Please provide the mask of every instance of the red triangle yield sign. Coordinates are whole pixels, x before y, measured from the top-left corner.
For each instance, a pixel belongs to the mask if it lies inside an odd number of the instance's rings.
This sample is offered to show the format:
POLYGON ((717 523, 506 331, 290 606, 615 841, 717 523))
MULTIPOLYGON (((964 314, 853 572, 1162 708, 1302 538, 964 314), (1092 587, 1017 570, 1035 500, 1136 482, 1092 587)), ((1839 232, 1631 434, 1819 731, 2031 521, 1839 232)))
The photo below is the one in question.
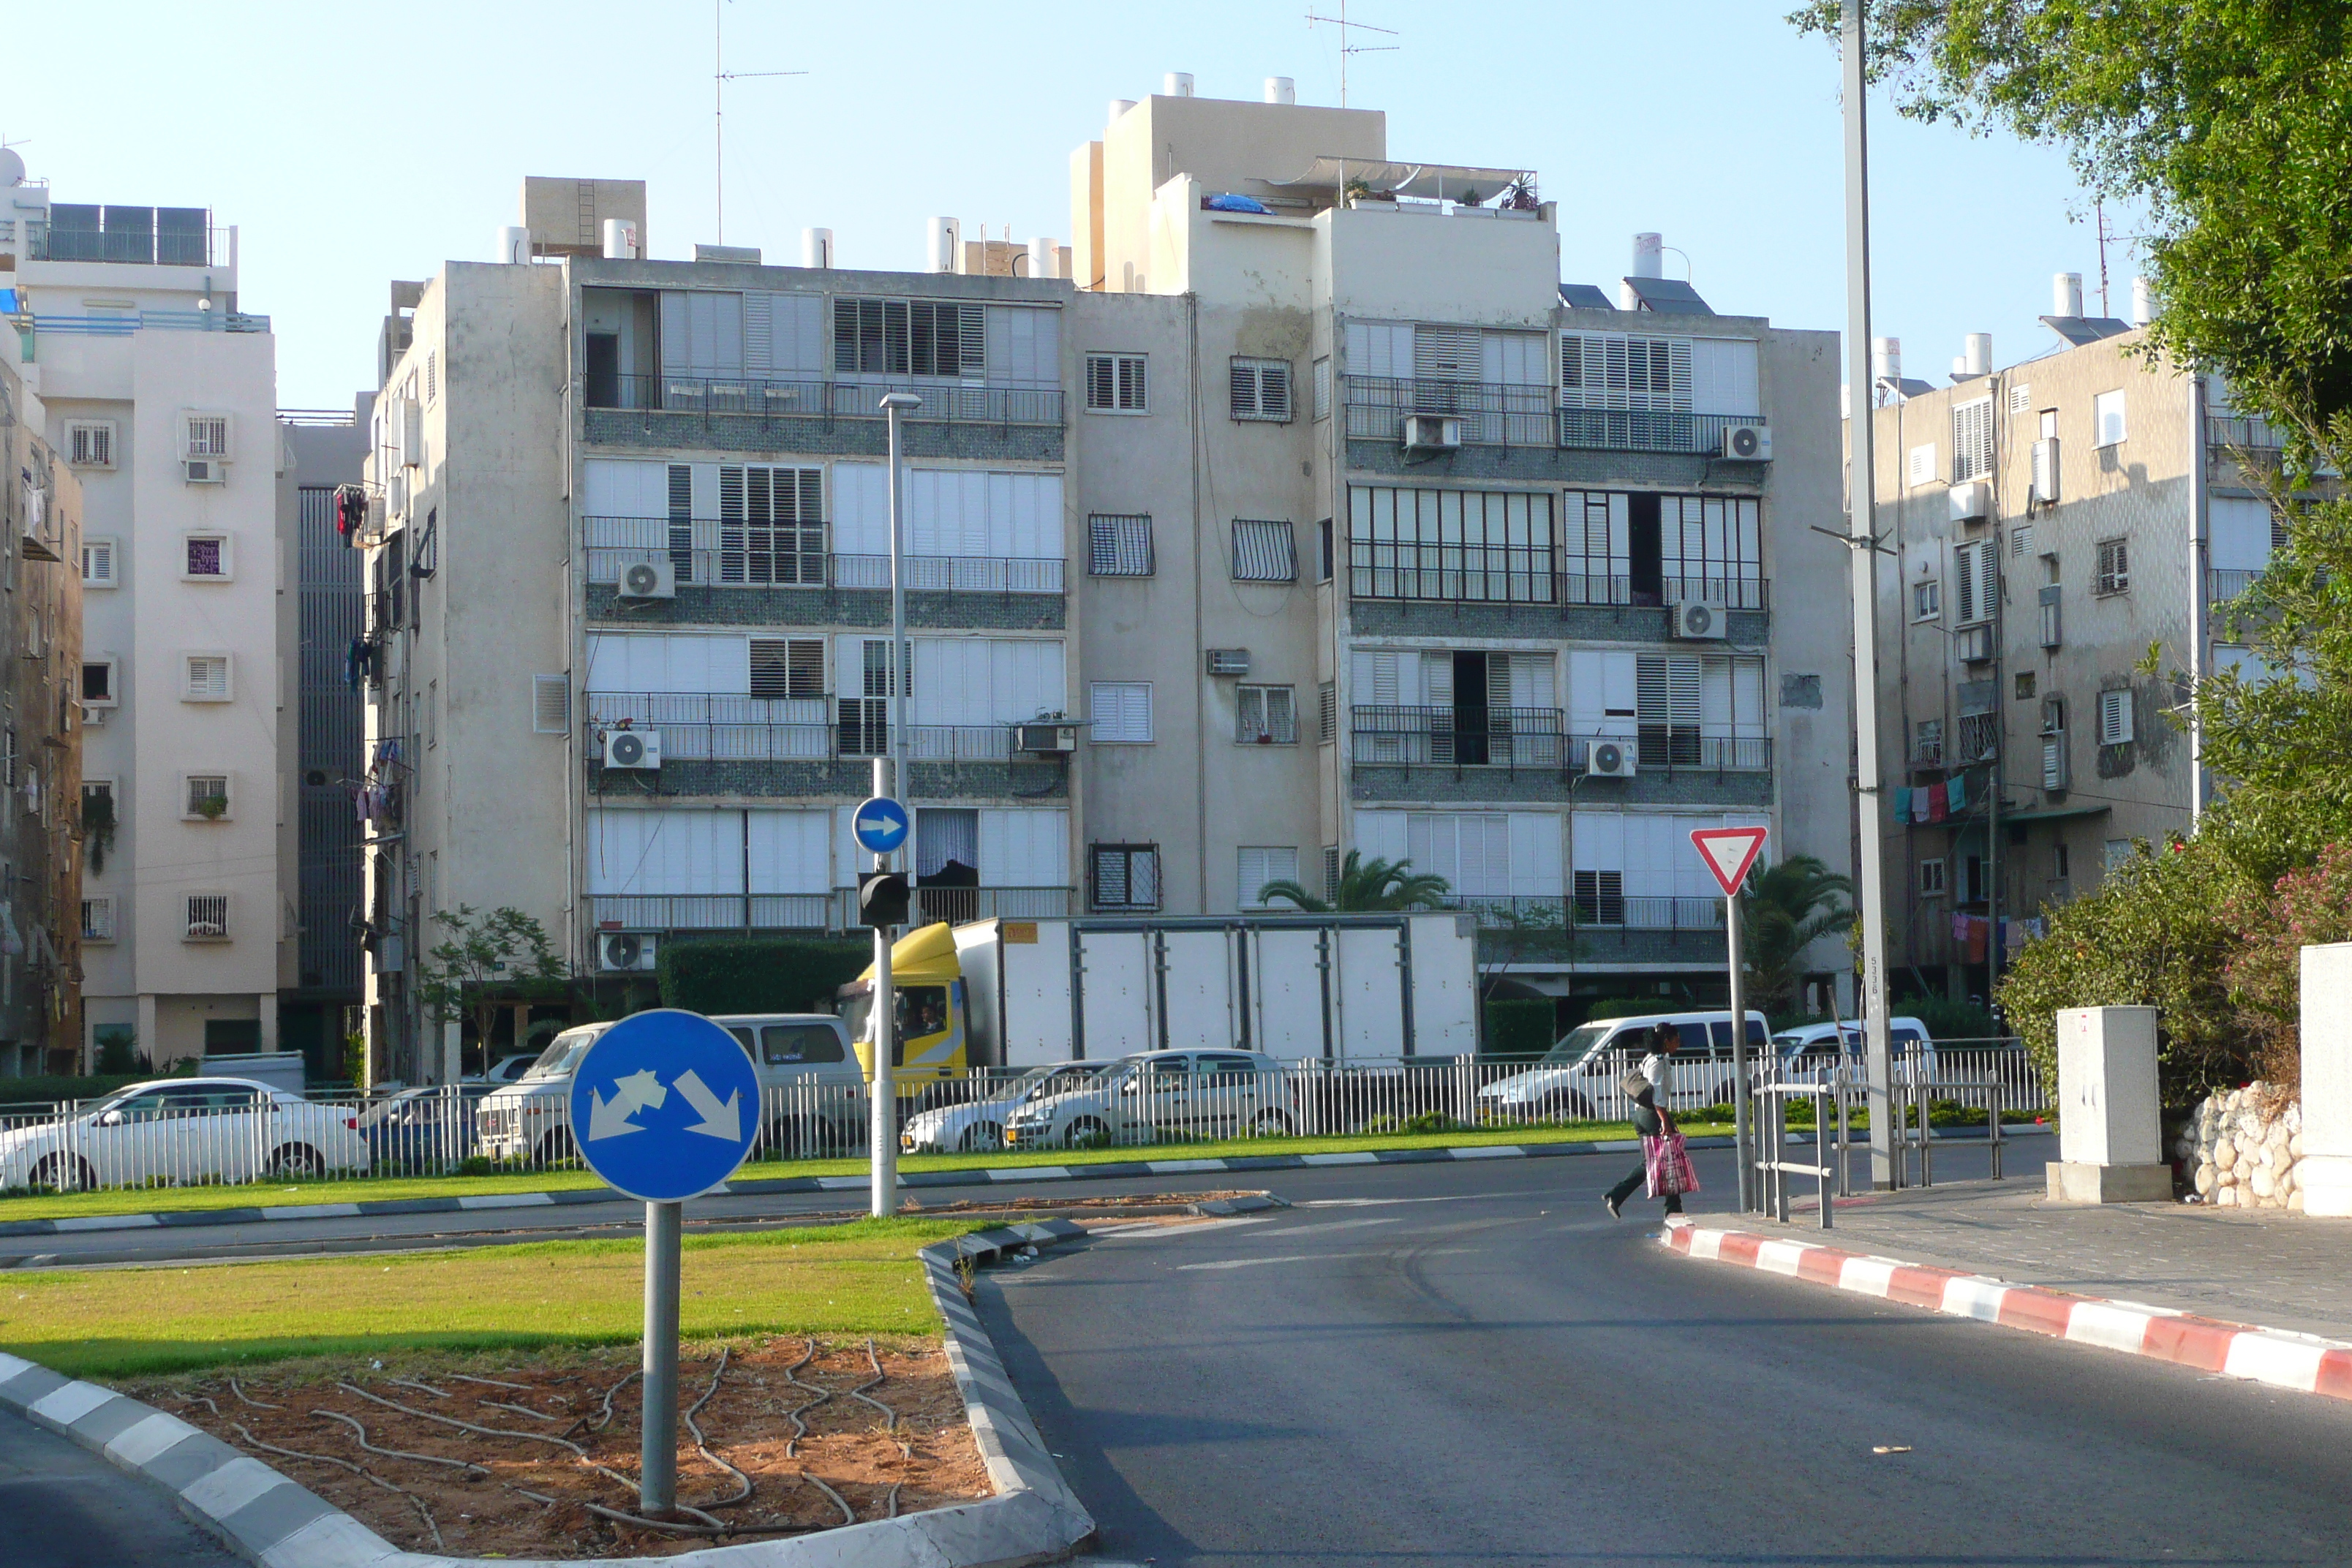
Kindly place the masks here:
POLYGON ((1689 838, 1727 897, 1735 896, 1760 853, 1769 833, 1763 826, 1693 829, 1689 838))

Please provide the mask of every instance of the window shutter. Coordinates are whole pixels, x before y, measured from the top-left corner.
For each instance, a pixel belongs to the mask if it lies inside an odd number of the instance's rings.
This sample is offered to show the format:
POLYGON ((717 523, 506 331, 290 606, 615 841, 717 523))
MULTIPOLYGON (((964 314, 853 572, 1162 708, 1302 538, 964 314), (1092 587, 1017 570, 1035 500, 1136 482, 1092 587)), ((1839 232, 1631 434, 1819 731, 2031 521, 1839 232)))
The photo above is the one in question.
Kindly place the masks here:
POLYGON ((1988 397, 1952 408, 1952 481, 1960 482, 1990 475, 1993 468, 1994 426, 1992 400, 1988 397))
POLYGON ((1422 324, 1413 328, 1413 373, 1414 378, 1477 381, 1481 375, 1483 361, 1480 333, 1477 329, 1422 324))
POLYGON ((1236 418, 1253 418, 1258 416, 1257 370, 1254 362, 1237 358, 1230 363, 1230 396, 1232 416, 1236 418))
POLYGON ((190 655, 185 661, 184 697, 195 700, 226 700, 230 695, 230 673, 229 658, 226 655, 190 655))
POLYGON ((1313 416, 1318 419, 1328 417, 1331 410, 1333 386, 1330 359, 1327 356, 1313 361, 1313 416))
POLYGON ((1336 683, 1331 681, 1321 682, 1318 690, 1318 735, 1321 742, 1328 743, 1336 741, 1338 726, 1337 715, 1336 683))
POLYGON ((2126 689, 2102 690, 2099 699, 2100 745, 2129 744, 2134 739, 2134 715, 2130 691, 2126 689))
POLYGON ((536 674, 532 677, 533 717, 533 732, 542 734, 568 734, 571 729, 569 680, 567 675, 558 674, 536 674))
POLYGON ((1090 575, 1152 575, 1155 568, 1150 517, 1147 515, 1090 514, 1088 521, 1090 575))
POLYGON ((1087 362, 1086 399, 1088 409, 1108 410, 1116 408, 1117 367, 1113 357, 1105 355, 1088 355, 1087 362))
POLYGON ((1122 411, 1143 411, 1146 407, 1146 361, 1142 355, 1119 356, 1118 363, 1118 408, 1122 411))

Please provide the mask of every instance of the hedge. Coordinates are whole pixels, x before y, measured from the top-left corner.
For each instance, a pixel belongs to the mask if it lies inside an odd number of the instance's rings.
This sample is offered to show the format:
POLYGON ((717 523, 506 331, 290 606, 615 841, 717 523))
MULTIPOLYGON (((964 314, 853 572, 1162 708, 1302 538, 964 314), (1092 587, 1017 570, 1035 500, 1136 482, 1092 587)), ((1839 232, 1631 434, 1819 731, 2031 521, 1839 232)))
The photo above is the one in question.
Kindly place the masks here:
POLYGON ((855 942, 770 938, 751 938, 665 942, 658 956, 658 980, 662 1005, 707 1014, 829 1011, 837 987, 856 978, 871 961, 870 945, 855 942))
POLYGON ((1486 1002, 1486 1049, 1490 1054, 1511 1056, 1538 1056, 1548 1051, 1556 1040, 1555 1005, 1549 999, 1518 998, 1497 998, 1486 1002))

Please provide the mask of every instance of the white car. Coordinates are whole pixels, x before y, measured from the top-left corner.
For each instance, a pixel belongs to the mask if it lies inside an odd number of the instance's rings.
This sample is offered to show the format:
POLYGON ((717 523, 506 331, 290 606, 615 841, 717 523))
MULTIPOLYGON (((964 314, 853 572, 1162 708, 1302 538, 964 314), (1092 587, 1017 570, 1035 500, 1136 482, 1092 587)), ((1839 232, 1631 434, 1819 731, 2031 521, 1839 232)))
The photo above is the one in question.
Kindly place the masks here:
POLYGON ((231 1183, 368 1170, 371 1154, 353 1108, 311 1102, 298 1094, 243 1078, 187 1078, 133 1084, 78 1114, 0 1132, 0 1187, 91 1188, 149 1184, 231 1183))
POLYGON ((908 1118, 901 1129, 900 1146, 905 1152, 974 1152, 1003 1148, 1006 1124, 1019 1108, 1081 1088, 1119 1062, 1114 1061, 1073 1062, 1038 1067, 983 1089, 982 1097, 959 1104, 936 1107, 908 1118))
POLYGON ((1286 1076, 1276 1058, 1252 1051, 1173 1050, 1136 1054, 1106 1065, 1106 1070, 1077 1085, 1034 1098, 1013 1111, 1005 1122, 1004 1142, 1012 1148, 1079 1148, 1255 1135, 1281 1136, 1296 1131, 1299 1123, 1286 1076))
POLYGON ((573 1067, 588 1047, 612 1024, 597 1023, 567 1030, 556 1035, 518 1082, 496 1089, 480 1102, 475 1113, 476 1147, 482 1155, 499 1160, 531 1160, 543 1166, 555 1163, 573 1154, 568 1108, 573 1067))
MULTIPOLYGON (((1802 1074, 1834 1064, 1842 1058, 1847 1066, 1860 1067, 1864 1050, 1864 1025, 1858 1020, 1842 1020, 1805 1026, 1772 1036, 1772 1045, 1787 1072, 1802 1074)), ((1890 1051, 1895 1064, 1915 1063, 1923 1078, 1933 1079, 1937 1063, 1935 1044, 1926 1025, 1916 1017, 1896 1016, 1889 1019, 1890 1051)))
MULTIPOLYGON (((1639 1016, 1590 1022, 1570 1032, 1536 1064, 1484 1086, 1477 1095, 1480 1109, 1497 1120, 1622 1120, 1630 1112, 1618 1080, 1649 1054, 1651 1031, 1661 1023, 1677 1027, 1681 1042, 1670 1072, 1669 1109, 1684 1110, 1729 1102, 1734 1079, 1730 1012, 1717 1010, 1639 1016)), ((1748 1010, 1746 1034, 1751 1060, 1760 1058, 1768 1049, 1768 1023, 1762 1012, 1748 1010)))

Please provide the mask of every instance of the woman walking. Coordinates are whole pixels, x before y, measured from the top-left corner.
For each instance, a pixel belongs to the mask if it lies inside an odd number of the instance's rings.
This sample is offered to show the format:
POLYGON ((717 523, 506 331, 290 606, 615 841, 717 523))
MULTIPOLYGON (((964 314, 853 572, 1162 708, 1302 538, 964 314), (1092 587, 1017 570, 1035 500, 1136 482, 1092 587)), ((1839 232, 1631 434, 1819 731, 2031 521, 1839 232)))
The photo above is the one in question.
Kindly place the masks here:
POLYGON ((1682 1214, 1681 1193, 1697 1190, 1696 1181, 1687 1179, 1687 1160, 1675 1158, 1679 1142, 1670 1110, 1671 1064, 1681 1039, 1677 1026, 1661 1022, 1651 1030, 1651 1049, 1637 1071, 1628 1073, 1621 1084, 1633 1099, 1633 1120, 1644 1145, 1643 1161, 1605 1195, 1603 1204, 1612 1217, 1622 1217, 1622 1205, 1637 1187, 1649 1184, 1653 1195, 1662 1196, 1666 1215, 1682 1214))

